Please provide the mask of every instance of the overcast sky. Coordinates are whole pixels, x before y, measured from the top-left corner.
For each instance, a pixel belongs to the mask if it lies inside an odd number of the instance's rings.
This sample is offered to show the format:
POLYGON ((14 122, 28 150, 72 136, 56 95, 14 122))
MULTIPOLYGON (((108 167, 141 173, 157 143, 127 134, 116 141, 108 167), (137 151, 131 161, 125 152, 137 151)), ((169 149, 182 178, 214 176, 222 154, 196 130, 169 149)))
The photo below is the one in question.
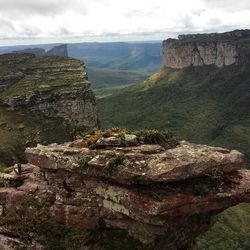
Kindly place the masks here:
POLYGON ((148 40, 162 40, 168 37, 174 37, 178 34, 183 33, 189 33, 227 31, 235 29, 250 28, 250 0, 0 0, 0 45, 44 43, 57 42, 111 41, 148 40))

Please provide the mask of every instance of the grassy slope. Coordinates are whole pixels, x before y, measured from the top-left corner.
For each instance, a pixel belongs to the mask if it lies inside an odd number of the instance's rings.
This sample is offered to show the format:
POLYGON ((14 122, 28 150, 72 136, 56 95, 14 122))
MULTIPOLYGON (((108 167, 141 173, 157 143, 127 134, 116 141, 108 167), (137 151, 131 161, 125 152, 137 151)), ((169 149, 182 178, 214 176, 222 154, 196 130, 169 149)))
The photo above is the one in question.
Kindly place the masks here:
POLYGON ((139 82, 147 78, 149 75, 144 72, 136 71, 119 70, 103 68, 88 68, 87 70, 89 78, 93 84, 92 85, 94 89, 108 88, 121 86, 139 82))
MULTIPOLYGON (((227 67, 222 69, 213 67, 199 67, 182 70, 164 69, 155 74, 143 83, 106 93, 98 100, 101 122, 104 127, 119 126, 133 129, 142 128, 154 128, 165 129, 170 127, 178 137, 200 143, 206 143, 214 145, 220 145, 232 148, 238 148, 246 154, 249 162, 250 158, 250 86, 249 69, 243 69, 235 67, 227 67)), ((250 246, 249 238, 250 226, 250 206, 242 204, 241 205, 228 209, 218 217, 219 219, 209 232, 198 240, 199 249, 206 250, 220 250, 224 249, 233 250, 237 249, 242 250, 247 250, 250 246)))
MULTIPOLYGON (((26 70, 27 72, 23 78, 0 94, 0 99, 3 99, 15 96, 23 95, 28 96, 38 92, 61 92, 59 93, 70 91, 78 90, 80 86, 75 86, 74 83, 79 82, 83 82, 82 76, 80 71, 69 71, 68 68, 77 68, 81 66, 80 61, 74 59, 62 57, 39 57, 21 61, 22 58, 29 56, 29 54, 9 54, 5 55, 0 55, 0 72, 3 72, 3 69, 10 68, 11 72, 5 71, 1 75, 6 75, 26 70), (62 72, 58 70, 61 68, 62 72)), ((87 80, 85 84, 88 84, 87 80)))
POLYGON ((164 69, 154 75, 142 84, 131 86, 116 92, 112 95, 98 99, 101 123, 104 127, 119 126, 133 129, 146 128, 152 128, 165 129, 170 127, 178 137, 199 143, 205 143, 239 149, 245 153, 249 160, 250 156, 250 83, 248 71, 233 67, 228 67, 221 69, 213 67, 199 67, 182 70, 164 69))
POLYGON ((211 229, 211 230, 198 239, 198 249, 203 250, 225 250, 223 249, 232 250, 248 250, 250 246, 250 228, 249 224, 250 220, 250 204, 242 204, 235 207, 226 210, 226 211, 219 215, 217 220, 215 224, 211 229))

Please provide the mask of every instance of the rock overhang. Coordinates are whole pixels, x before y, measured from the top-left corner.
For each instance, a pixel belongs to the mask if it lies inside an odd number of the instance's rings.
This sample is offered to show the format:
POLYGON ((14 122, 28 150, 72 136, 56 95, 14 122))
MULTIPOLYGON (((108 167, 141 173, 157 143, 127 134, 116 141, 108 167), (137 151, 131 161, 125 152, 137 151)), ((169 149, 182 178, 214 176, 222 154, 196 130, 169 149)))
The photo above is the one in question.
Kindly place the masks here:
MULTIPOLYGON (((29 164, 21 166, 22 170, 21 178, 15 171, 15 167, 7 170, 8 174, 0 177, 6 182, 6 187, 0 189, 1 205, 5 213, 15 210, 15 206, 23 199, 28 196, 37 199, 44 198, 49 201, 52 212, 57 222, 70 226, 78 226, 84 230, 95 232, 106 228, 121 229, 126 231, 146 247, 167 247, 172 250, 181 247, 188 247, 197 236, 208 229, 211 218, 216 214, 231 206, 244 202, 250 202, 250 171, 244 168, 243 154, 235 150, 228 150, 223 148, 194 144, 183 141, 174 144, 169 148, 165 148, 157 143, 149 144, 139 139, 137 135, 129 134, 116 134, 108 135, 98 132, 99 136, 95 136, 95 146, 86 147, 86 141, 79 140, 61 145, 53 144, 47 146, 39 145, 35 148, 27 148, 26 152, 29 164), (17 179, 19 184, 14 184, 17 179), (179 235, 175 240, 174 235, 179 235)), ((92 137, 87 137, 89 143, 92 137)))

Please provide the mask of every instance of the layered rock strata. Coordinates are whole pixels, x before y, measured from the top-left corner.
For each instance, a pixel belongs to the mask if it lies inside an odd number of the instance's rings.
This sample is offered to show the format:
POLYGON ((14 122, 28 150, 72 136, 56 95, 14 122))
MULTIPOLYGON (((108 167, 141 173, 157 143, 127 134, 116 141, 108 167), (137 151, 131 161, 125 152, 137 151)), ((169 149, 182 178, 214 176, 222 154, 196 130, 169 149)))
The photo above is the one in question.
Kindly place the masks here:
MULTIPOLYGON (((242 202, 250 202, 250 171, 244 169, 243 155, 237 151, 202 145, 197 145, 182 141, 178 146, 167 150, 160 145, 144 144, 138 140, 138 136, 125 134, 121 142, 121 137, 117 135, 99 138, 92 149, 83 147, 80 141, 60 145, 54 144, 47 146, 39 145, 35 148, 27 148, 26 153, 29 163, 18 168, 9 168, 6 173, 0 176, 4 186, 0 190, 1 213, 4 215, 15 212, 20 203, 28 197, 36 199, 46 199, 57 223, 86 230, 92 235, 100 234, 107 229, 121 229, 140 242, 140 249, 191 249, 197 236, 206 231, 210 226, 212 217, 227 208, 242 202)), ((98 243, 94 236, 85 241, 81 249, 94 249, 98 243)), ((9 228, 3 227, 1 232, 8 230, 9 228)))
POLYGON ((77 126, 83 126, 93 128, 97 127, 97 111, 95 97, 90 87, 90 83, 87 79, 87 75, 84 64, 78 60, 69 58, 52 56, 48 57, 36 57, 31 54, 9 54, 0 56, 0 67, 2 70, 0 74, 0 100, 2 105, 14 110, 37 112, 41 112, 48 117, 57 117, 64 118, 69 124, 77 126))
POLYGON ((176 39, 168 39, 163 42, 163 59, 165 67, 176 68, 183 68, 191 66, 195 66, 214 65, 218 67, 226 66, 234 64, 237 65, 242 65, 249 64, 250 60, 250 30, 235 30, 235 31, 218 34, 217 33, 207 34, 181 35, 176 39))

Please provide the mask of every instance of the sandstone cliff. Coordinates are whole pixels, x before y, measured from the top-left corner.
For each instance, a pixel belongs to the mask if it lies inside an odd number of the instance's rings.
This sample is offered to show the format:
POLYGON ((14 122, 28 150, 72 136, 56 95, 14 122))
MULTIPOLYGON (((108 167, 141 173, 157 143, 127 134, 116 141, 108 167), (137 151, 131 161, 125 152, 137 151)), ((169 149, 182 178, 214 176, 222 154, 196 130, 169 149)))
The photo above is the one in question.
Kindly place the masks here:
MULTIPOLYGON (((73 238, 74 249, 108 249, 103 246, 102 236, 109 230, 122 230, 128 233, 135 245, 131 248, 123 246, 111 249, 166 249, 171 250, 192 248, 196 237, 210 227, 212 217, 227 208, 242 202, 250 202, 250 171, 244 169, 244 163, 242 154, 235 150, 191 144, 187 142, 173 143, 170 138, 164 144, 158 133, 154 131, 147 132, 146 136, 128 134, 124 132, 111 130, 104 132, 97 131, 93 136, 86 136, 81 140, 61 145, 53 144, 46 147, 40 145, 35 148, 27 148, 26 153, 30 164, 10 168, 0 176, 3 186, 0 190, 1 231, 0 243, 4 246, 0 249, 9 249, 15 245, 29 245, 30 249, 37 249, 37 245, 46 234, 47 229, 39 236, 26 225, 33 225, 27 210, 21 210, 27 198, 39 201, 46 200, 53 219, 55 223, 70 228, 78 228, 81 233, 81 242, 77 241, 78 237, 73 238), (25 225, 18 226, 23 217, 28 221, 25 225)), ((45 209, 39 202, 36 206, 34 202, 27 205, 34 219, 37 215, 40 224, 41 218, 37 210, 45 209)), ((124 242, 124 235, 117 238, 109 239, 112 244, 124 242)))
POLYGON ((97 126, 97 114, 95 97, 90 87, 90 83, 87 79, 87 75, 84 64, 77 60, 63 57, 36 57, 31 54, 9 54, 0 56, 0 65, 1 69, 0 84, 1 93, 0 94, 0 100, 2 104, 10 109, 17 110, 22 110, 34 112, 40 112, 49 117, 59 117, 64 119, 69 123, 76 126, 88 127, 92 128, 97 126))
POLYGON ((0 159, 0 168, 18 162, 24 162, 25 158, 24 151, 27 146, 34 146, 38 143, 48 144, 54 142, 60 143, 74 139, 74 137, 79 131, 83 131, 90 128, 96 128, 98 125, 96 101, 92 91, 90 83, 87 79, 87 75, 84 64, 78 60, 65 57, 48 56, 38 57, 29 53, 12 53, 0 56, 0 159))
POLYGON ((235 31, 219 34, 215 33, 209 34, 184 35, 180 35, 177 39, 168 39, 163 42, 163 54, 164 66, 172 68, 184 68, 190 66, 194 66, 215 65, 219 67, 235 64, 236 65, 242 65, 249 64, 250 60, 250 30, 235 30, 235 31))

